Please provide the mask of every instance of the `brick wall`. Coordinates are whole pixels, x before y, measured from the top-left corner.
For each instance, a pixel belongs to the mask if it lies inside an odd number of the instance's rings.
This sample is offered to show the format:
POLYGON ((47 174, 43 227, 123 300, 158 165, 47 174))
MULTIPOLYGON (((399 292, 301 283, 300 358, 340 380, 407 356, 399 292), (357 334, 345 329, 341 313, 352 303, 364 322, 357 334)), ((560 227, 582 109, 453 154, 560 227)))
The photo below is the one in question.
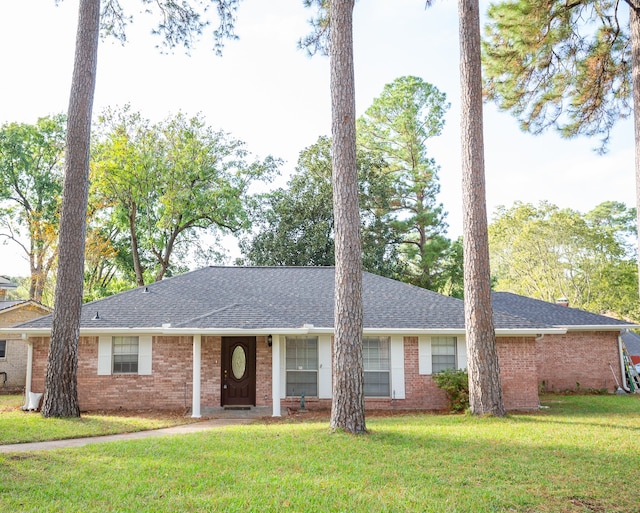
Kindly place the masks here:
MULTIPOLYGON (((539 404, 535 348, 534 337, 497 338, 497 347, 505 408, 512 411, 537 409, 539 404)), ((429 410, 440 411, 448 408, 448 401, 444 392, 436 386, 431 375, 419 375, 418 344, 418 337, 404 337, 405 399, 365 399, 365 408, 370 409, 429 410)), ((306 403, 307 409, 315 409, 330 408, 332 401, 307 398, 306 403)), ((299 408, 299 399, 288 398, 281 403, 285 412, 287 407, 299 408)))
MULTIPOLYGON (((81 410, 112 409, 140 409, 144 408, 167 409, 190 409, 192 404, 192 373, 193 345, 191 336, 177 337, 153 336, 152 374, 147 376, 118 374, 103 376, 97 374, 98 350, 98 337, 80 337, 78 359, 78 398, 81 410)), ((201 407, 219 407, 221 403, 221 336, 204 336, 201 342, 201 407)), ((271 406, 271 349, 267 346, 265 337, 257 337, 256 370, 257 374, 256 397, 257 406, 271 406)), ((34 341, 34 364, 31 390, 35 392, 43 392, 49 343, 49 338, 38 338, 34 341)))
POLYGON ((618 332, 574 332, 563 335, 546 335, 537 342, 537 362, 538 384, 548 391, 560 391, 582 389, 607 389, 612 392, 617 388, 610 364, 618 380, 621 380, 618 346, 618 332))
POLYGON ((535 339, 531 337, 498 337, 496 341, 500 371, 501 382, 503 391, 503 402, 506 410, 528 410, 537 409, 539 405, 535 339))
MULTIPOLYGON (((497 338, 497 345, 505 407, 509 410, 525 410, 538 408, 538 387, 544 380, 547 388, 558 391, 576 387, 577 380, 582 388, 616 388, 609 366, 610 361, 620 380, 616 334, 602 332, 547 336, 536 342, 533 337, 497 338)), ((192 337, 153 337, 152 376, 126 375, 97 376, 98 337, 81 337, 79 348, 78 389, 81 410, 124 408, 189 409, 192 403, 192 337)), ((420 375, 418 369, 418 337, 404 337, 405 380, 406 399, 365 399, 366 409, 402 409, 441 410, 448 407, 445 393, 436 387, 430 375, 420 375)), ((221 337, 205 335, 202 339, 201 407, 219 407, 221 395, 221 337)), ((256 406, 271 406, 271 351, 264 337, 256 337, 256 406)), ((32 391, 43 392, 49 338, 34 338, 34 361, 32 391)), ((330 409, 331 401, 326 399, 306 398, 307 409, 330 409)), ((299 398, 288 398, 281 401, 283 415, 288 407, 299 408, 299 398)))

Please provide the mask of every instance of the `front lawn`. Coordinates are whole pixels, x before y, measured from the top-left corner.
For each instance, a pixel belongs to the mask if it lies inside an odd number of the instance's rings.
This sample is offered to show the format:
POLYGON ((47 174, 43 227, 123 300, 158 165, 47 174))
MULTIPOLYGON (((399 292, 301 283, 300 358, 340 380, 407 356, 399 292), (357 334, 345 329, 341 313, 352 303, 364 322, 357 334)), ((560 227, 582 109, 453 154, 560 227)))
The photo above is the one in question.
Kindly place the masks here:
POLYGON ((546 396, 542 403, 549 408, 534 414, 512 415, 505 419, 477 418, 461 415, 410 415, 367 419, 370 435, 357 437, 330 433, 327 422, 261 422, 190 435, 94 445, 73 449, 0 456, 0 505, 5 511, 130 512, 282 512, 340 511, 345 512, 623 512, 640 512, 639 468, 640 396, 546 396))
POLYGON ((189 418, 177 413, 158 415, 152 411, 122 413, 106 412, 100 413, 94 412, 83 414, 80 419, 44 419, 40 413, 21 411, 20 406, 25 402, 22 395, 0 395, 0 445, 95 436, 154 429, 192 422, 189 418))

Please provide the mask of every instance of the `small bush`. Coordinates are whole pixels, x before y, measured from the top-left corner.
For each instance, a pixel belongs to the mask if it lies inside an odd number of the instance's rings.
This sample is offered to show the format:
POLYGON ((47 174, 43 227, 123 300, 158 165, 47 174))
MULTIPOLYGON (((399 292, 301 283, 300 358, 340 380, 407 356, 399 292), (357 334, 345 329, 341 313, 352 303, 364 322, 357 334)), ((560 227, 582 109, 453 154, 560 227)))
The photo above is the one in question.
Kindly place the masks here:
POLYGON ((450 407, 453 412, 463 412, 469 408, 469 391, 468 374, 466 370, 455 370, 449 369, 437 373, 433 375, 433 379, 437 386, 444 391, 450 403, 450 407))

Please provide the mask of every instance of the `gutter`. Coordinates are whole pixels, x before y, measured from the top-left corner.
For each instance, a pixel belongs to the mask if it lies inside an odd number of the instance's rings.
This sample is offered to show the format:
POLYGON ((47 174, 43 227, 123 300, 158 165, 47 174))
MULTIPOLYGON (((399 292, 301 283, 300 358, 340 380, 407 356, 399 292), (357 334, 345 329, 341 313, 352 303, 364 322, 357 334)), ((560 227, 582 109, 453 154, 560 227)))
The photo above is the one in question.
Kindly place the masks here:
POLYGON ((635 329, 640 328, 640 324, 620 324, 616 325, 609 324, 605 325, 559 325, 557 326, 563 328, 569 331, 620 331, 628 329, 635 329))
MULTIPOLYGON (((183 335, 214 335, 231 336, 235 335, 242 336, 253 335, 257 336, 280 335, 333 334, 335 330, 331 327, 316 327, 312 325, 306 324, 298 328, 269 328, 249 329, 227 328, 173 328, 169 323, 160 327, 146 327, 128 328, 124 327, 112 328, 80 328, 80 336, 87 336, 105 334, 133 334, 170 335, 178 336, 183 335)), ((363 335, 388 335, 393 334, 409 336, 430 335, 441 335, 462 336, 466 334, 465 329, 454 328, 419 329, 411 328, 400 329, 395 328, 363 328, 363 335)), ((542 329, 495 329, 496 337, 525 336, 538 336, 546 334, 564 334, 568 331, 564 328, 546 328, 542 329)), ((20 334, 27 337, 51 336, 51 328, 30 329, 20 328, 4 328, 3 332, 20 334)))

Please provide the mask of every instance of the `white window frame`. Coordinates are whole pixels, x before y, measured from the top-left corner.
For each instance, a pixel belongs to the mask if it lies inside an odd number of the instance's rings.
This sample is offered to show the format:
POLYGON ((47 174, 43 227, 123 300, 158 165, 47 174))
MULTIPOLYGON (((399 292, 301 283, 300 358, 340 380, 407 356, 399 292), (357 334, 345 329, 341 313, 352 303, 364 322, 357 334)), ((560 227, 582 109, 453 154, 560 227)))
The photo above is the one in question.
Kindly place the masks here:
MULTIPOLYGON (((383 362, 378 360, 378 365, 375 365, 376 368, 367 368, 369 362, 366 356, 363 354, 363 362, 365 397, 391 397, 392 393, 391 374, 391 337, 387 336, 371 336, 363 335, 363 353, 365 352, 364 345, 369 343, 369 341, 377 340, 379 345, 381 340, 385 339, 387 347, 386 369, 383 362), (386 373, 387 379, 388 393, 383 395, 379 394, 373 395, 366 394, 367 382, 367 374, 371 375, 373 373, 386 373)), ((378 351, 380 355, 380 346, 378 346, 378 351)))
MULTIPOLYGON (((420 336, 418 340, 418 350, 419 372, 420 375, 429 375, 433 374, 431 336, 420 336)), ((461 370, 466 369, 467 365, 466 346, 465 338, 460 336, 450 336, 456 340, 455 351, 456 349, 456 369, 461 370)))
POLYGON ((320 344, 319 337, 315 336, 304 335, 300 336, 285 336, 284 352, 285 370, 285 385, 284 389, 286 397, 301 397, 302 394, 291 395, 289 392, 289 373, 307 373, 315 376, 315 387, 316 389, 314 394, 309 394, 305 393, 305 397, 319 397, 320 393, 319 372, 320 359, 319 348, 320 344), (304 365, 293 368, 288 368, 289 362, 287 353, 289 342, 300 341, 315 341, 315 349, 316 353, 315 360, 316 365, 315 368, 303 368, 304 365))
POLYGON ((138 374, 139 339, 139 336, 114 336, 112 339, 112 374, 138 374), (133 370, 122 370, 128 368, 132 366, 133 370))
POLYGON ((457 363, 458 363, 457 352, 457 337, 453 336, 438 336, 436 337, 432 337, 431 342, 432 373, 440 372, 446 370, 455 370, 458 368, 457 363), (434 358, 440 356, 453 357, 453 362, 451 366, 440 368, 436 371, 434 369, 435 365, 434 358), (449 354, 438 354, 434 351, 436 347, 440 346, 434 342, 440 342, 444 340, 448 341, 447 348, 451 345, 453 348, 453 355, 449 354))
POLYGON ((2 351, 0 353, 0 360, 4 361, 5 359, 6 361, 7 353, 7 347, 8 345, 7 340, 3 340, 5 339, 1 340, 0 341, 0 346, 2 347, 2 351))
POLYGON ((113 373, 113 338, 119 336, 131 336, 125 334, 123 335, 111 335, 99 336, 98 343, 98 364, 97 375, 120 375, 124 376, 147 375, 152 375, 152 357, 153 337, 150 335, 138 335, 138 371, 135 373, 113 373))

